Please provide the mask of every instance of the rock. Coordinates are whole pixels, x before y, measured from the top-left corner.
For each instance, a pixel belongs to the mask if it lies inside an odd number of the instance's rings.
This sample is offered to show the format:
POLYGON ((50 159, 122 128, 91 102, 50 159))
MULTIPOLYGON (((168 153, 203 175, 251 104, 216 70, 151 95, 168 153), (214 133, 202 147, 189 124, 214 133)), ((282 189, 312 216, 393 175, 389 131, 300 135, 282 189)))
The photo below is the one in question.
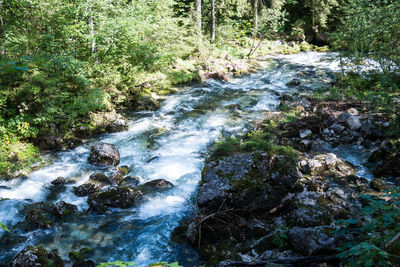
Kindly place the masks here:
POLYGON ((140 191, 136 189, 132 189, 128 187, 113 187, 104 191, 93 194, 88 198, 88 203, 91 209, 100 213, 103 213, 108 207, 112 207, 125 209, 129 208, 135 204, 135 202, 139 200, 142 195, 140 191))
POLYGON ((291 244, 294 249, 302 254, 307 256, 334 250, 334 239, 324 232, 325 228, 305 228, 295 227, 286 232, 288 236, 291 244))
POLYGON ((156 192, 168 190, 174 187, 174 185, 168 181, 163 179, 157 179, 145 183, 142 185, 141 185, 138 187, 144 194, 156 192))
POLYGON ((95 267, 95 263, 91 260, 87 260, 85 261, 73 263, 72 267, 95 267))
POLYGON ((359 111, 358 110, 354 108, 351 108, 347 110, 348 113, 354 116, 358 116, 359 115, 359 111))
POLYGON ((369 185, 370 185, 371 189, 372 189, 379 192, 383 192, 387 190, 388 189, 387 185, 385 181, 379 178, 376 178, 372 180, 369 185))
POLYGON ((109 166, 110 165, 115 166, 119 164, 120 160, 120 155, 117 149, 114 145, 106 143, 100 142, 93 144, 90 151, 89 162, 95 165, 105 166, 109 166))
POLYGON ((352 175, 355 173, 354 170, 350 164, 339 159, 338 159, 336 155, 332 153, 327 153, 329 154, 324 154, 318 155, 309 160, 308 163, 307 169, 310 171, 309 174, 314 175, 326 175, 339 177, 352 175))
POLYGON ((229 206, 250 211, 270 209, 279 204, 279 202, 290 189, 298 178, 296 171, 292 168, 291 161, 283 155, 275 155, 271 156, 267 153, 261 152, 255 152, 251 153, 240 153, 218 159, 218 161, 214 161, 207 163, 202 172, 202 176, 201 185, 198 190, 197 197, 197 204, 201 209, 205 209, 209 212, 218 210, 224 202, 229 206))
POLYGON ((330 129, 331 129, 337 134, 338 134, 342 133, 345 128, 345 127, 339 124, 335 123, 336 124, 332 124, 330 127, 330 129))
POLYGON ((12 261, 12 267, 23 267, 42 266, 46 266, 63 267, 64 265, 61 259, 54 250, 50 252, 40 247, 36 247, 32 246, 33 247, 28 247, 23 250, 16 255, 12 261))
POLYGON ((385 176, 400 177, 400 152, 390 154, 379 164, 378 165, 374 171, 374 175, 377 176, 385 176))
POLYGON ((104 185, 100 183, 88 182, 86 183, 81 185, 77 187, 73 187, 74 193, 75 195, 80 197, 87 196, 91 195, 97 192, 101 191, 104 185))
POLYGON ((306 77, 310 75, 305 71, 300 71, 298 72, 297 72, 296 76, 299 77, 306 77))
POLYGON ((128 125, 127 121, 123 116, 119 114, 114 110, 107 112, 96 112, 90 114, 90 119, 91 123, 95 125, 94 129, 90 130, 87 127, 83 126, 85 128, 81 128, 76 129, 76 133, 81 137, 89 137, 94 134, 98 134, 104 132, 117 132, 122 131, 128 129, 128 125))
POLYGON ((303 139, 308 137, 311 136, 312 132, 311 130, 300 130, 299 133, 300 138, 301 138, 303 139))
POLYGON ((299 79, 295 78, 293 79, 287 83, 286 82, 286 86, 291 87, 298 86, 302 83, 301 82, 299 79))
POLYGON ((282 101, 291 101, 293 100, 293 96, 292 96, 288 94, 284 94, 282 95, 278 98, 278 99, 282 101))
POLYGON ((311 102, 304 98, 299 101, 299 105, 300 105, 307 109, 311 107, 311 102))
POLYGON ((275 259, 294 258, 299 257, 299 254, 291 250, 284 250, 284 251, 277 249, 273 249, 275 250, 267 250, 261 255, 261 259, 265 261, 275 259))
POLYGON ((228 78, 227 77, 224 73, 216 71, 213 72, 205 73, 202 78, 202 80, 209 79, 220 80, 226 82, 228 82, 228 78))
POLYGON ((375 122, 370 119, 366 120, 365 119, 362 123, 361 129, 360 129, 363 136, 369 139, 374 141, 383 136, 383 133, 375 123, 375 122))
POLYGON ((54 224, 52 216, 52 207, 48 204, 44 202, 36 202, 38 203, 29 204, 25 206, 24 207, 25 219, 23 223, 25 224, 25 231, 29 231, 37 229, 47 229, 52 228, 54 224))
POLYGON ((95 173, 91 174, 89 178, 88 183, 99 183, 103 185, 103 186, 112 185, 116 185, 120 183, 123 179, 123 177, 119 170, 113 170, 110 175, 108 175, 101 173, 95 173))
POLYGON ((66 184, 67 183, 64 177, 59 177, 57 178, 51 182, 52 185, 57 186, 61 186, 66 184))
POLYGON ((139 111, 145 110, 154 111, 160 108, 160 104, 156 99, 149 95, 142 95, 140 98, 140 99, 133 103, 134 105, 134 110, 139 111))
POLYGON ((328 225, 335 220, 348 218, 348 210, 349 206, 348 203, 332 194, 321 192, 325 189, 323 184, 317 184, 315 181, 307 184, 307 189, 312 189, 313 186, 317 190, 313 191, 304 191, 293 194, 289 194, 282 200, 280 212, 282 213, 287 226, 292 227, 296 226, 301 227, 314 227, 324 225, 328 225), (319 186, 322 189, 318 189, 319 186))
POLYGON ((119 185, 121 187, 126 187, 133 188, 137 187, 140 183, 140 178, 132 176, 128 176, 124 178, 119 185))
POLYGON ((59 219, 64 218, 70 216, 76 212, 77 212, 78 208, 75 205, 67 203, 63 201, 59 201, 54 205, 53 212, 56 217, 57 218, 59 219))
POLYGON ((125 166, 121 166, 117 168, 119 174, 121 174, 123 176, 127 175, 129 171, 129 167, 124 165, 125 166))
POLYGON ((345 123, 351 130, 356 130, 361 128, 361 126, 362 126, 358 116, 353 115, 347 112, 345 112, 338 117, 338 121, 341 122, 345 123))

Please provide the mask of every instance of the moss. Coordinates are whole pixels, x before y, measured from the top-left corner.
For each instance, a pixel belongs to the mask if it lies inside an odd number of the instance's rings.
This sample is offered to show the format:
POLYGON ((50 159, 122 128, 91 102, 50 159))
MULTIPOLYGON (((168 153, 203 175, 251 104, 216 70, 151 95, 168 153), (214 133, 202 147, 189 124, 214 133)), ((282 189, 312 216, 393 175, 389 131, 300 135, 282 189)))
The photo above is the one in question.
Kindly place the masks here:
POLYGON ((41 155, 38 148, 33 145, 33 144, 21 141, 15 138, 4 138, 3 142, 0 146, 0 177, 5 178, 11 178, 14 176, 25 175, 29 173, 33 168, 33 164, 41 160, 41 155))

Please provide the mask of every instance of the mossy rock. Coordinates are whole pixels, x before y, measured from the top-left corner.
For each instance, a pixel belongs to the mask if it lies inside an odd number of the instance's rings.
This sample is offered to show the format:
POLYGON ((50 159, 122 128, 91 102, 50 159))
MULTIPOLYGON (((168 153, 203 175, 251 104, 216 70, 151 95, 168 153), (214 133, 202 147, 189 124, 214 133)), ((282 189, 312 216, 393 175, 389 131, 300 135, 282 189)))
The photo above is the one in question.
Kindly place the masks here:
POLYGON ((43 248, 39 247, 27 247, 16 255, 12 261, 12 266, 18 267, 35 266, 61 267, 64 266, 63 262, 56 252, 54 251, 49 252, 43 248))

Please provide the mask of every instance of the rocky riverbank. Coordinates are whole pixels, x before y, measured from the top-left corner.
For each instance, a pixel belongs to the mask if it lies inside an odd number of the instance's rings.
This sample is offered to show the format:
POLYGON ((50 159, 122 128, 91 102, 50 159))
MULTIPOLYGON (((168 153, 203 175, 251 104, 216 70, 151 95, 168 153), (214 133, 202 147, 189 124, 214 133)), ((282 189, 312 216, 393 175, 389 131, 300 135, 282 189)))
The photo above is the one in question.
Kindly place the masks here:
MULTIPOLYGON (((379 115, 371 115, 363 109, 363 105, 357 102, 342 102, 291 97, 290 101, 285 100, 281 104, 281 111, 269 113, 264 121, 232 148, 221 153, 220 147, 207 159, 196 196, 196 208, 193 216, 181 222, 172 235, 173 240, 191 245, 197 249, 208 265, 220 264, 222 266, 246 266, 245 262, 273 262, 307 266, 313 263, 324 263, 330 265, 338 265, 337 248, 342 244, 352 239, 352 235, 342 236, 336 234, 342 226, 340 220, 352 218, 360 218, 360 209, 366 204, 361 195, 378 195, 389 188, 400 185, 399 154, 400 143, 387 138, 386 133, 391 126, 391 121, 379 115), (369 177, 360 172, 357 166, 333 153, 333 148, 338 146, 354 147, 360 153, 368 156, 367 168, 371 169, 375 177, 369 177), (269 148, 252 151, 238 148, 240 144, 254 142, 254 133, 261 137, 256 142, 270 142, 288 148, 278 150, 269 148), (286 150, 294 149, 297 157, 290 157, 286 150)), ((229 146, 231 139, 219 146, 229 146)), ((296 81, 292 81, 293 86, 300 86, 296 81)))

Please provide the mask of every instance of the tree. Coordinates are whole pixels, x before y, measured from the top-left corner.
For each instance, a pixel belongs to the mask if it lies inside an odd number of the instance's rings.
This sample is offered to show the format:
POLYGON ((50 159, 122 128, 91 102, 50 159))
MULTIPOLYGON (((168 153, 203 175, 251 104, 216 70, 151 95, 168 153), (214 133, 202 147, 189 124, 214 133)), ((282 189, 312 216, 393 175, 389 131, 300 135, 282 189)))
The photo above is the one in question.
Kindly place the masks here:
MULTIPOLYGON (((378 62, 381 69, 384 74, 395 73, 399 74, 400 70, 400 1, 394 0, 381 0, 377 1, 367 0, 350 0, 349 4, 344 11, 345 15, 342 21, 342 25, 333 36, 333 43, 336 48, 343 50, 342 55, 347 57, 349 60, 359 62, 366 59, 372 59, 376 62, 378 62)), ((364 65, 372 62, 370 61, 364 61, 364 65)))
POLYGON ((327 26, 327 21, 332 8, 338 5, 338 4, 337 0, 305 0, 305 6, 309 8, 310 9, 312 14, 311 18, 312 22, 312 28, 316 34, 319 30, 319 26, 323 28, 327 26))
POLYGON ((259 4, 259 0, 252 0, 253 15, 254 23, 254 36, 256 36, 258 32, 258 12, 259 4))
POLYGON ((214 43, 215 41, 216 22, 215 21, 215 0, 211 0, 211 43, 214 43))
POLYGON ((201 0, 195 0, 195 9, 196 7, 195 14, 196 22, 198 34, 200 37, 202 34, 202 4, 201 0))

